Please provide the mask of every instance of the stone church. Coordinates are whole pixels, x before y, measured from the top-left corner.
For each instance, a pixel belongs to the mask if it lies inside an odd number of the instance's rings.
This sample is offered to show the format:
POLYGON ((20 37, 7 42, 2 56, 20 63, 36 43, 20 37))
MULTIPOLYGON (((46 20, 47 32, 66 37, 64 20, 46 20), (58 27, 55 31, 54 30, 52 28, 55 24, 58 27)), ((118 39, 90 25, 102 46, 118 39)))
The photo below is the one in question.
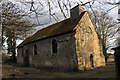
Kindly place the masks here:
POLYGON ((42 29, 37 32, 32 36, 23 41, 22 43, 18 45, 18 63, 23 64, 27 66, 44 67, 52 67, 56 69, 56 68, 62 70, 75 70, 73 69, 82 70, 87 70, 96 68, 101 66, 105 66, 105 61, 104 56, 102 52, 102 48, 100 43, 98 35, 87 11, 85 11, 85 9, 79 5, 76 6, 70 10, 70 18, 64 20, 54 24, 42 29))

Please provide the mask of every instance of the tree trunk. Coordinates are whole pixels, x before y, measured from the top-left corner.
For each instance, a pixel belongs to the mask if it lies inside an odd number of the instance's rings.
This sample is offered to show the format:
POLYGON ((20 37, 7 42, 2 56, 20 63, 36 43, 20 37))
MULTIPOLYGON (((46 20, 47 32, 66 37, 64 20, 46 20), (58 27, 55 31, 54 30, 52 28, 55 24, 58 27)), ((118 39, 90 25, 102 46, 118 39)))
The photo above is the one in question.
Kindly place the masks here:
POLYGON ((15 47, 13 50, 12 59, 13 57, 13 62, 16 63, 17 63, 16 54, 15 47))
MULTIPOLYGON (((108 59, 108 54, 106 53, 106 43, 105 42, 102 43, 102 47, 103 47, 103 53, 105 57, 105 62, 107 63, 107 59, 108 59)), ((103 40, 104 41, 104 40, 103 40)))
POLYGON ((12 54, 13 62, 16 63, 17 63, 16 54, 16 44, 15 33, 13 31, 13 50, 12 54))

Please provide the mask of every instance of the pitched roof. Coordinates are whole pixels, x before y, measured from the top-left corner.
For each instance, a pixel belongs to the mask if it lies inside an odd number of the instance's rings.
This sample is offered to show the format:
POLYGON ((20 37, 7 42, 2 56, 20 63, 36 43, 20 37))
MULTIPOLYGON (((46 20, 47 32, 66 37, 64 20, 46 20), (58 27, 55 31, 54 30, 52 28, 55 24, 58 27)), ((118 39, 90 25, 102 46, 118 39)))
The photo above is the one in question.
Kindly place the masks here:
POLYGON ((61 35, 59 34, 70 32, 68 31, 73 31, 73 30, 78 23, 84 14, 85 12, 86 11, 82 12, 80 16, 76 18, 69 18, 60 22, 54 24, 40 30, 36 32, 33 36, 29 37, 22 42, 22 43, 17 46, 20 47, 21 47, 28 43, 39 40, 51 37, 57 35, 61 35))

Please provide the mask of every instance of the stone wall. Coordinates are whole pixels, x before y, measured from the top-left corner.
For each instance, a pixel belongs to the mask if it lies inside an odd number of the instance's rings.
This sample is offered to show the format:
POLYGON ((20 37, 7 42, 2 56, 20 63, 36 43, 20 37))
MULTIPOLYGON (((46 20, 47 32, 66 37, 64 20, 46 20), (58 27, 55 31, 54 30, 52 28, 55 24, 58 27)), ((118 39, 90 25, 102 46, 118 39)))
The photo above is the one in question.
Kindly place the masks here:
POLYGON ((76 40, 76 53, 78 57, 78 65, 80 70, 89 69, 91 69, 97 67, 103 66, 105 65, 105 61, 104 57, 102 53, 102 48, 99 41, 98 36, 93 25, 87 12, 86 12, 80 21, 76 28, 76 32, 75 36, 76 40), (90 55, 93 55, 93 61, 94 67, 91 66, 90 55))
MULTIPOLYGON (((62 69, 66 70, 67 69, 73 70, 73 69, 77 68, 77 64, 75 44, 74 34, 72 33, 68 33, 70 34, 60 35, 62 36, 53 37, 46 39, 42 40, 29 44, 25 46, 24 47, 24 57, 25 55, 25 51, 28 47, 29 51, 29 59, 30 65, 33 65, 37 67, 53 67, 62 69), (58 47, 58 53, 53 55, 52 52, 52 41, 55 39, 57 41, 58 47), (37 55, 34 55, 34 48, 32 47, 36 44, 37 46, 37 55)), ((22 49, 22 48, 18 50, 19 55, 18 55, 19 57, 18 62, 21 63, 23 62, 23 57, 21 57, 22 49)))

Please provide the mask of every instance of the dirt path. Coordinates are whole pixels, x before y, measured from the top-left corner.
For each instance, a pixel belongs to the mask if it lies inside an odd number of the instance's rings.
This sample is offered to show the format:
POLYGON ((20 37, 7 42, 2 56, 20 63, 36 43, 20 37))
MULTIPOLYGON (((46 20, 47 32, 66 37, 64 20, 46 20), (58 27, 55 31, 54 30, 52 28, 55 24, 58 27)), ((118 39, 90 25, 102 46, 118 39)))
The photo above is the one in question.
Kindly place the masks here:
POLYGON ((115 68, 114 63, 111 63, 107 65, 107 66, 95 69, 90 71, 78 72, 63 72, 49 71, 43 70, 32 68, 21 67, 17 67, 12 65, 5 65, 7 64, 2 65, 2 77, 5 78, 116 78, 115 68))

